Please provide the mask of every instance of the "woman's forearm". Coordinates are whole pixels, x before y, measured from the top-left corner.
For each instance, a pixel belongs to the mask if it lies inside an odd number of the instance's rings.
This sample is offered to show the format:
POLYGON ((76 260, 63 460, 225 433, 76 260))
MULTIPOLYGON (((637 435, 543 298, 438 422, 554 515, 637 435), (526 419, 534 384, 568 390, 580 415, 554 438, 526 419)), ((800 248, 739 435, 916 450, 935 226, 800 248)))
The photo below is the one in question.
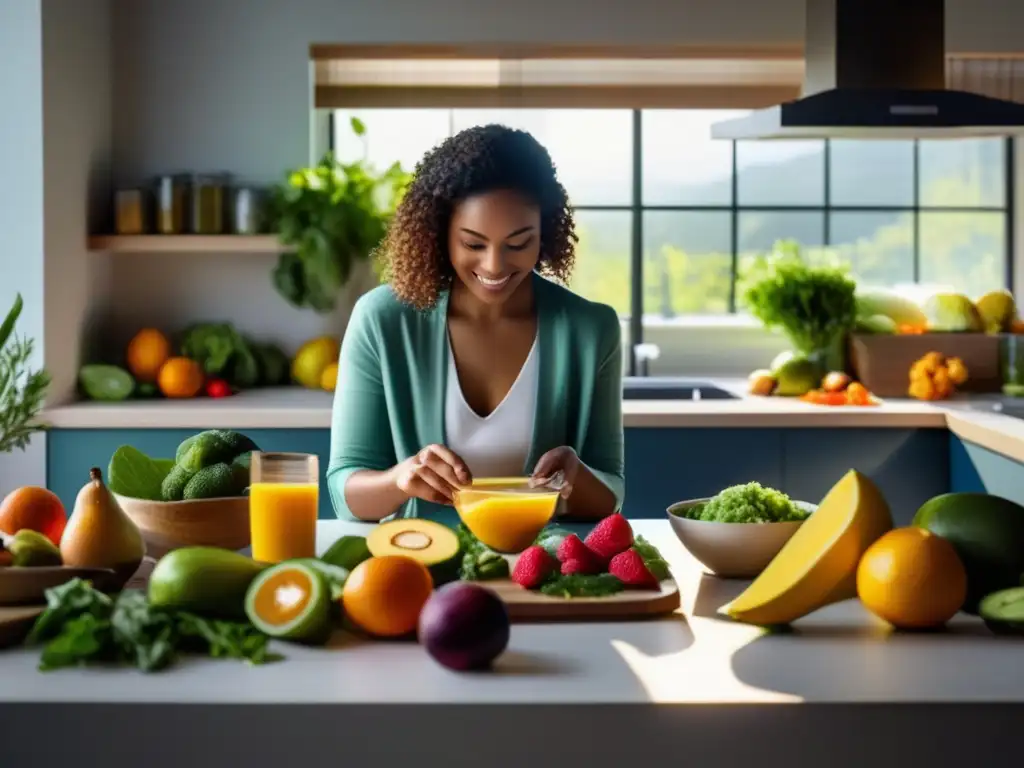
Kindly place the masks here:
POLYGON ((581 463, 573 484, 572 491, 566 502, 566 517, 581 520, 597 520, 612 514, 615 510, 616 504, 615 494, 586 465, 581 463))
POLYGON ((384 471, 364 470, 356 472, 349 476, 342 491, 350 511, 358 519, 370 522, 375 522, 391 515, 410 498, 398 487, 396 481, 399 466, 384 471))

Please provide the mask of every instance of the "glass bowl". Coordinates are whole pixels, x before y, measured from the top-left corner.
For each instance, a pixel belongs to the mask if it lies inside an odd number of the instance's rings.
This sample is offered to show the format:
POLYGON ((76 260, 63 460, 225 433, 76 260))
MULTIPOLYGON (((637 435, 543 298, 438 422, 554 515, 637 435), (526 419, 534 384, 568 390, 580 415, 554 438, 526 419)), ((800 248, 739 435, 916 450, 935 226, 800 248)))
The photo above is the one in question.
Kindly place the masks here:
POLYGON ((529 478, 483 478, 475 480, 471 485, 455 490, 453 503, 461 521, 477 539, 494 551, 505 554, 520 553, 532 544, 540 532, 554 516, 559 500, 560 486, 556 480, 542 485, 531 485, 529 478))

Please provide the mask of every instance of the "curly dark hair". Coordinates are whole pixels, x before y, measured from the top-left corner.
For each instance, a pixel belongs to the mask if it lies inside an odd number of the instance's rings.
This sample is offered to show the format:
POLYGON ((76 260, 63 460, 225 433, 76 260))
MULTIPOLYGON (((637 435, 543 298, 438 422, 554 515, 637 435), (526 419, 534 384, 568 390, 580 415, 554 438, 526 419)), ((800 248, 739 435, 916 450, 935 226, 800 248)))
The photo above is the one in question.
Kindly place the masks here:
POLYGON ((375 255, 382 261, 386 278, 400 300, 422 310, 434 307, 442 291, 449 287, 454 275, 448 252, 448 229, 455 205, 461 200, 474 195, 504 189, 514 190, 533 200, 540 209, 541 227, 538 272, 566 283, 574 267, 576 241, 575 222, 566 191, 558 179, 554 165, 546 149, 528 132, 493 124, 467 129, 449 138, 427 153, 416 167, 414 176, 375 255))

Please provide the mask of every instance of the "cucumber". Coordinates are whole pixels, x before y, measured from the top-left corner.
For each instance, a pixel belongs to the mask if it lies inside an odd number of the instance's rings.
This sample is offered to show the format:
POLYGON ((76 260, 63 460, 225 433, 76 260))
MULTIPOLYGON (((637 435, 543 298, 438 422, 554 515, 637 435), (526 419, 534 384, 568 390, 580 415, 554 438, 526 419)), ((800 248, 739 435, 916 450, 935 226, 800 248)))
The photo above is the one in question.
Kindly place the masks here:
POLYGON ((123 401, 130 397, 135 389, 135 380, 129 372, 117 366, 97 364, 90 364, 82 367, 79 372, 78 379, 83 392, 92 400, 112 402, 123 401))
POLYGON ((979 604, 979 614, 991 631, 997 634, 1007 634, 1024 635, 1024 587, 1012 587, 998 591, 986 596, 979 604))
POLYGON ((351 571, 360 563, 370 558, 371 554, 365 537, 346 535, 335 541, 319 559, 324 562, 351 571))

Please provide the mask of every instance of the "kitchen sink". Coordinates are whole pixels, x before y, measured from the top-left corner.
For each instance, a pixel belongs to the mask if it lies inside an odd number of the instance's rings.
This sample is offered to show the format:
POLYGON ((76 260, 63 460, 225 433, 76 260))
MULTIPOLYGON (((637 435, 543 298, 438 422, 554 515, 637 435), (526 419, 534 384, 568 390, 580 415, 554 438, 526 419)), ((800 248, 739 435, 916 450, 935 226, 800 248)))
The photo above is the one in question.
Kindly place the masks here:
POLYGON ((624 377, 623 396, 625 400, 737 400, 737 396, 705 380, 665 377, 624 377))
POLYGON ((947 407, 953 410, 960 410, 999 414, 1013 418, 1024 419, 1024 398, 1017 398, 999 397, 994 399, 987 397, 975 399, 968 399, 950 402, 947 407))

